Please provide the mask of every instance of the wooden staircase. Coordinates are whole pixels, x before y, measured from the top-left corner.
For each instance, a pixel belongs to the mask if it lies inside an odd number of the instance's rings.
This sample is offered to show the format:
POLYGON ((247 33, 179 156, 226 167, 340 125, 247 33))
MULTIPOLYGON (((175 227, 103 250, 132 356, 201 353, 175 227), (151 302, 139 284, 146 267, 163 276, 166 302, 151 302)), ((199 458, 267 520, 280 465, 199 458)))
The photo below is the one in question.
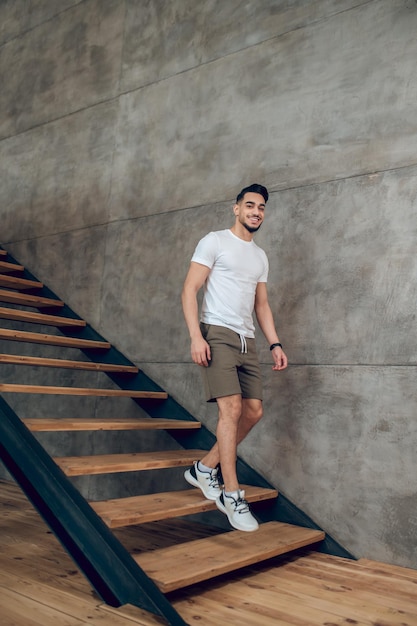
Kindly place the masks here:
MULTIPOLYGON (((54 457, 53 461, 67 477, 142 471, 186 467, 202 456, 213 440, 201 424, 186 414, 186 420, 172 414, 173 401, 166 392, 160 389, 106 341, 101 338, 81 319, 4 251, 0 250, 0 302, 8 305, 0 307, 0 318, 19 325, 19 329, 0 327, 0 339, 4 341, 39 344, 63 348, 77 348, 92 360, 86 361, 34 356, 9 354, 0 354, 0 364, 79 370, 106 373, 119 388, 108 385, 98 388, 0 382, 0 393, 69 396, 86 396, 127 397, 140 404, 151 416, 142 418, 34 418, 26 415, 21 418, 22 425, 31 432, 124 431, 164 430, 186 446, 181 449, 118 454, 54 457), (53 327, 63 335, 39 333, 20 329, 26 323, 53 327), (193 442, 207 442, 203 447, 194 447, 193 442)), ((273 518, 278 493, 261 479, 258 484, 244 484, 248 502, 261 504, 254 510, 262 522, 258 531, 250 534, 228 529, 211 536, 162 549, 130 556, 163 594, 320 542, 325 538, 324 532, 316 527, 306 527, 273 518)), ((88 503, 92 510, 110 530, 184 516, 217 511, 215 503, 205 500, 197 489, 189 489, 185 481, 180 491, 170 491, 88 503)), ((186 624, 174 611, 169 615, 163 608, 160 613, 172 624, 186 624)), ((216 512, 218 519, 224 522, 223 514, 216 512)))

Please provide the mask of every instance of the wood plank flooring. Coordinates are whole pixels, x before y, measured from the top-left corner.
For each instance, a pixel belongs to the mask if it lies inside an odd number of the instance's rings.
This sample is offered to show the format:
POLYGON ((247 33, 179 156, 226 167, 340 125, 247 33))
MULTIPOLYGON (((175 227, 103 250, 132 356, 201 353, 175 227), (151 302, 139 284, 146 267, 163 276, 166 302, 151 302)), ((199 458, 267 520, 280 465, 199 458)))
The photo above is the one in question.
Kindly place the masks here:
MULTIPOLYGON (((236 574, 226 574, 211 582, 205 582, 167 595, 186 622, 193 626, 344 626, 417 626, 417 571, 365 560, 356 562, 305 550, 291 556, 277 557, 265 563, 249 567, 236 574)), ((2 626, 131 626, 161 626, 161 619, 136 607, 126 606, 117 609, 106 606, 91 589, 87 581, 16 485, 0 480, 0 622, 2 626)), ((168 520, 114 531, 129 550, 138 553, 170 546, 220 532, 200 524, 191 524, 185 520, 168 520)))

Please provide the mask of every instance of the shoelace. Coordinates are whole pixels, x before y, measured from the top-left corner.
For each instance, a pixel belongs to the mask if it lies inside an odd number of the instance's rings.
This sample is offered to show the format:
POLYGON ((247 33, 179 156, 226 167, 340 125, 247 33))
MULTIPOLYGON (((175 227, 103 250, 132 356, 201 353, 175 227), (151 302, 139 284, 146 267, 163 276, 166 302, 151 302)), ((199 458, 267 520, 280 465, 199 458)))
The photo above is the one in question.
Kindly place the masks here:
POLYGON ((212 470, 209 475, 210 477, 209 482, 209 486, 212 487, 219 487, 218 472, 218 471, 216 468, 212 470))
MULTIPOLYGON (((249 504, 246 499, 245 499, 240 496, 238 497, 240 498, 236 499, 232 497, 233 501, 233 505, 236 512, 240 514, 244 513, 249 512, 249 504)), ((230 495, 226 497, 230 498, 230 495)))

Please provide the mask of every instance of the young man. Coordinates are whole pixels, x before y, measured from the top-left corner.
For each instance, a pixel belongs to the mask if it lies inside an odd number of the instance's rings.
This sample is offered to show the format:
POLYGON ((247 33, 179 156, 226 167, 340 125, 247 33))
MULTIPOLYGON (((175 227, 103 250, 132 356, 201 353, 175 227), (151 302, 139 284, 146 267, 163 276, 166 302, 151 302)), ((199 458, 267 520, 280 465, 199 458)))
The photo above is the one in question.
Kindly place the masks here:
POLYGON ((262 185, 254 184, 243 189, 238 195, 233 208, 235 222, 231 229, 211 232, 200 241, 196 247, 184 285, 182 295, 183 310, 191 341, 192 360, 202 368, 207 401, 217 401, 218 409, 217 442, 205 456, 184 473, 186 481, 199 488, 206 498, 216 501, 217 508, 226 514, 233 528, 249 532, 257 529, 258 525, 239 486, 236 469, 237 447, 262 416, 262 387, 259 362, 256 351, 252 314, 254 310, 259 325, 269 344, 274 363, 272 370, 280 371, 287 367, 287 358, 279 341, 267 295, 268 261, 265 252, 254 243, 253 236, 263 223, 268 191, 262 185), (198 310, 197 294, 204 285, 204 294, 200 322, 198 310), (223 480, 223 490, 219 481, 219 463, 223 480))

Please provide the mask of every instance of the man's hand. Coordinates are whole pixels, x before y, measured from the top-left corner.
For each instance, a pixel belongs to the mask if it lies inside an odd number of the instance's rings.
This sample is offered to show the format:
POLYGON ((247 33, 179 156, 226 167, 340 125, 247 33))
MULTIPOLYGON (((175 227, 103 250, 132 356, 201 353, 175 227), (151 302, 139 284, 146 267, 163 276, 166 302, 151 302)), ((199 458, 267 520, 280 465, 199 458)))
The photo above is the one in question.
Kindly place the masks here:
POLYGON ((287 357, 283 351, 284 350, 278 346, 271 351, 274 360, 274 364, 272 368, 275 371, 280 371, 286 368, 288 364, 288 360, 287 357))
POLYGON ((191 354, 193 362, 201 366, 208 367, 209 363, 211 359, 211 352, 209 344, 205 340, 202 336, 192 340, 191 345, 191 354))

